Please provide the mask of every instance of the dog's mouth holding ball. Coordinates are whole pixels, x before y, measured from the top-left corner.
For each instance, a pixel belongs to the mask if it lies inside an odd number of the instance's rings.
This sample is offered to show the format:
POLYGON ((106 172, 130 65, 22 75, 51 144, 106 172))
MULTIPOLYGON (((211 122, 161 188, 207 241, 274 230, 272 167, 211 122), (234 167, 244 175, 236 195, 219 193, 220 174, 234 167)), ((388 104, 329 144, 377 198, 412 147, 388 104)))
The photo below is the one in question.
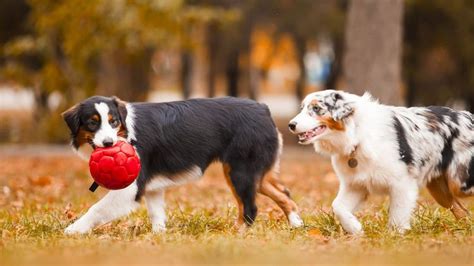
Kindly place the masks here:
POLYGON ((92 139, 88 139, 87 141, 90 146, 91 146, 94 151, 97 147, 94 143, 92 139))
POLYGON ((299 142, 301 144, 305 144, 309 143, 316 138, 322 134, 326 131, 327 127, 326 125, 319 125, 311 130, 298 134, 299 142))

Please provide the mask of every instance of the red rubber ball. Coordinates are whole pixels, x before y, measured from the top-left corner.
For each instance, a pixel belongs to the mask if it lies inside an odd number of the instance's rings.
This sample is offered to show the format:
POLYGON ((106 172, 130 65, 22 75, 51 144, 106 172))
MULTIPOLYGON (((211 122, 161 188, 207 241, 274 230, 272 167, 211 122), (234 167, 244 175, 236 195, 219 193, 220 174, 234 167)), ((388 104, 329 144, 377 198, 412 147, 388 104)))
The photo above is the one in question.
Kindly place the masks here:
POLYGON ((141 167, 139 158, 133 146, 123 141, 119 141, 113 147, 96 148, 92 154, 89 161, 89 166, 91 175, 95 181, 97 183, 101 186, 113 190, 122 189, 130 185, 138 176, 141 167))

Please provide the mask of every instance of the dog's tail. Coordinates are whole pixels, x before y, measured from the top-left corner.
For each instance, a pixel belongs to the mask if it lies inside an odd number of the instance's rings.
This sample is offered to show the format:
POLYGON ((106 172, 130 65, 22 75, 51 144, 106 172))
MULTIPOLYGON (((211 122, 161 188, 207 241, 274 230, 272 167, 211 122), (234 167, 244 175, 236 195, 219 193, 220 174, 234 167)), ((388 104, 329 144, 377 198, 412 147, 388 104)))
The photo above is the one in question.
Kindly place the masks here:
POLYGON ((278 131, 280 130, 276 129, 278 138, 278 146, 276 154, 274 163, 271 169, 268 173, 269 176, 267 177, 269 182, 273 184, 278 189, 289 197, 290 197, 290 191, 281 182, 278 177, 280 173, 280 166, 281 158, 283 150, 283 139, 282 134, 278 131))
POLYGON ((273 165, 272 170, 274 173, 278 175, 280 172, 280 164, 281 158, 280 160, 283 150, 283 139, 282 134, 278 131, 280 130, 276 129, 278 137, 278 146, 276 154, 275 161, 273 165))

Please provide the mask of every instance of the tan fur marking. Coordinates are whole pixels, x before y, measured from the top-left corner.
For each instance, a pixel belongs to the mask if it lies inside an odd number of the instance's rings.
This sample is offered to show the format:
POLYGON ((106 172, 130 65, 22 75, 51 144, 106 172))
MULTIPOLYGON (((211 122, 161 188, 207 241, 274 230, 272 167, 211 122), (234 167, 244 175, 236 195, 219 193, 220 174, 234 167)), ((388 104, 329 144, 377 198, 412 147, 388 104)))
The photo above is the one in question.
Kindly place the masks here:
POLYGON ((85 144, 88 144, 93 138, 93 133, 88 131, 81 128, 80 128, 77 134, 76 138, 76 142, 78 146, 79 147, 85 144))
POLYGON ((437 202, 442 206, 450 210, 458 220, 459 219, 466 217, 470 215, 469 212, 462 204, 453 194, 448 185, 448 180, 447 182, 445 175, 438 178, 431 180, 432 181, 426 185, 430 193, 437 202))
POLYGON ((236 192, 233 184, 232 183, 230 174, 231 170, 231 167, 227 164, 223 164, 224 175, 225 175, 227 183, 231 189, 233 195, 236 200, 238 207, 238 212, 239 212, 237 221, 236 222, 236 227, 241 227, 245 224, 244 221, 244 209, 243 204, 240 198, 236 192))
POLYGON ((268 197, 272 199, 283 211, 287 216, 292 212, 297 212, 297 206, 295 202, 287 195, 288 192, 286 188, 276 176, 272 169, 266 173, 263 177, 261 183, 259 187, 259 192, 268 197))
MULTIPOLYGON (((126 110, 126 106, 127 102, 122 100, 115 96, 113 96, 114 101, 118 104, 119 115, 120 115, 122 119, 126 119, 124 117, 125 115, 122 110, 126 110)), ((120 137, 127 138, 128 133, 126 127, 122 122, 123 121, 119 120, 120 126, 119 132, 116 134, 120 137)))
POLYGON ((318 121, 325 125, 330 129, 335 130, 344 131, 345 129, 344 123, 341 121, 336 121, 330 117, 324 116, 322 117, 318 117, 318 121))
POLYGON ((127 132, 126 128, 125 127, 121 122, 119 128, 120 126, 120 128, 117 134, 118 137, 126 138, 128 133, 127 132))
POLYGON ((459 182, 450 178, 448 178, 447 181, 447 185, 449 189, 452 194, 458 197, 466 197, 466 196, 461 190, 461 186, 459 182))

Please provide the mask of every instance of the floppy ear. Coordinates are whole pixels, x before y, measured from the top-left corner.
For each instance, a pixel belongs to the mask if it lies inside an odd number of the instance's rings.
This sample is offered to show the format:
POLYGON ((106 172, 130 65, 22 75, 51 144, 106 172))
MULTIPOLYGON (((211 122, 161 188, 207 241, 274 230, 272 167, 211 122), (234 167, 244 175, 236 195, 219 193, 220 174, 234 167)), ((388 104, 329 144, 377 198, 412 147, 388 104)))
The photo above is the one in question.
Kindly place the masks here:
POLYGON ((119 113, 120 119, 121 124, 125 127, 126 127, 125 120, 127 116, 126 102, 122 100, 115 96, 113 96, 112 99, 117 107, 119 113))
POLYGON ((74 105, 74 106, 67 110, 61 114, 66 123, 69 128, 71 132, 71 135, 76 135, 79 130, 80 125, 80 121, 78 113, 79 107, 79 105, 74 105))
POLYGON ((333 92, 327 97, 326 102, 328 106, 328 109, 332 117, 335 121, 339 121, 346 118, 351 115, 354 111, 353 106, 352 108, 351 103, 347 102, 342 95, 338 92, 333 92))

